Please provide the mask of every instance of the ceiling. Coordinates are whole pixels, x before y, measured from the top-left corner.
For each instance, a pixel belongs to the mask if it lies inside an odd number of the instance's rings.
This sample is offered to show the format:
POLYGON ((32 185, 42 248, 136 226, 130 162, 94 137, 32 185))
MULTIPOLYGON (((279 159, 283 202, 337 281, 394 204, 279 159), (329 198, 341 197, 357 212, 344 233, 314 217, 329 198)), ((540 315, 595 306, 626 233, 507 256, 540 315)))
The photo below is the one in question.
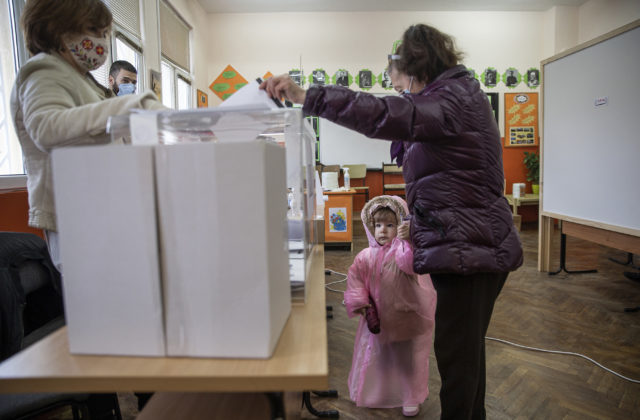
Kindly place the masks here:
POLYGON ((555 6, 580 6, 588 0, 197 0, 208 13, 255 13, 278 12, 346 12, 377 11, 545 11, 555 6))

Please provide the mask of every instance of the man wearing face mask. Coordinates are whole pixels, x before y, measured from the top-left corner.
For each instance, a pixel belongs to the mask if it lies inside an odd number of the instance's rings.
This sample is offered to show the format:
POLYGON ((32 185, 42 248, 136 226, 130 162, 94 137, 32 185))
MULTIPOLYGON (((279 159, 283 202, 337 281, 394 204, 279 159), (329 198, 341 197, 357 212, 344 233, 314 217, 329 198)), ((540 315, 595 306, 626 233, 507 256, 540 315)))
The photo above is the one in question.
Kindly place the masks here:
POLYGON ((11 95, 11 113, 17 135, 21 145, 28 179, 29 225, 44 230, 52 259, 57 268, 62 272, 59 249, 52 181, 51 152, 58 147, 109 143, 111 139, 106 133, 107 120, 111 115, 126 114, 133 109, 164 109, 155 95, 149 91, 142 94, 113 97, 112 92, 96 81, 90 72, 102 66, 109 54, 112 14, 102 0, 29 0, 24 7, 21 20, 25 41, 31 57, 19 70, 11 95))
POLYGON ((135 93, 137 84, 137 71, 131 63, 123 60, 119 60, 112 63, 110 69, 108 81, 109 81, 109 86, 115 95, 121 96, 135 93))

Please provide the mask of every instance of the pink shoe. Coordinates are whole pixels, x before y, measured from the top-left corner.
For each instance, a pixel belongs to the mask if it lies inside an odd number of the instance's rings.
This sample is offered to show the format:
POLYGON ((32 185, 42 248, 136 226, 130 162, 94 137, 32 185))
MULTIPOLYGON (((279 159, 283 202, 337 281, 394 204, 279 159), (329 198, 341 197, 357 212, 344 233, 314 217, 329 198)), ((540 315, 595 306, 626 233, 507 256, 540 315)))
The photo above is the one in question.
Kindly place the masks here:
POLYGON ((402 409, 402 414, 406 417, 412 417, 416 416, 419 412, 420 408, 419 405, 417 406, 403 406, 402 409))

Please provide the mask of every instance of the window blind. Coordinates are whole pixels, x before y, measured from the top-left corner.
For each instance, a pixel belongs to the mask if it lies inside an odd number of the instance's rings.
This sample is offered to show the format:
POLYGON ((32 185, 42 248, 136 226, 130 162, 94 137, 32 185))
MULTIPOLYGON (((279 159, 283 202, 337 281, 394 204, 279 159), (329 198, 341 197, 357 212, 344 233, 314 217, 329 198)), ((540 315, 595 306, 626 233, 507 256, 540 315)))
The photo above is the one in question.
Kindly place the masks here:
POLYGON ((107 5, 113 14, 114 22, 133 35, 140 39, 141 39, 140 11, 140 5, 139 0, 103 0, 107 5))
POLYGON ((188 24, 177 14, 169 4, 164 1, 160 1, 160 15, 161 51, 163 56, 190 73, 190 62, 189 58, 190 46, 189 40, 190 28, 188 24))

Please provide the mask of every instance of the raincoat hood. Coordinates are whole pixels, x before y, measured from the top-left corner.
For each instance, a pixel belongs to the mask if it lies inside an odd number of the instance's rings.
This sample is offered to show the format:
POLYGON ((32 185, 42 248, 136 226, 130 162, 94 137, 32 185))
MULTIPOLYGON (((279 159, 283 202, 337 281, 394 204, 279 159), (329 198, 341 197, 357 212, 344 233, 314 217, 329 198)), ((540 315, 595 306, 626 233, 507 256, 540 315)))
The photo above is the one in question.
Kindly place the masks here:
POLYGON ((361 218, 364 225, 370 247, 378 247, 382 246, 375 241, 374 228, 374 223, 373 214, 378 210, 382 208, 388 208, 396 214, 396 222, 398 226, 403 223, 403 219, 409 214, 409 210, 405 201, 398 196, 384 195, 375 197, 366 203, 361 213, 361 218))

